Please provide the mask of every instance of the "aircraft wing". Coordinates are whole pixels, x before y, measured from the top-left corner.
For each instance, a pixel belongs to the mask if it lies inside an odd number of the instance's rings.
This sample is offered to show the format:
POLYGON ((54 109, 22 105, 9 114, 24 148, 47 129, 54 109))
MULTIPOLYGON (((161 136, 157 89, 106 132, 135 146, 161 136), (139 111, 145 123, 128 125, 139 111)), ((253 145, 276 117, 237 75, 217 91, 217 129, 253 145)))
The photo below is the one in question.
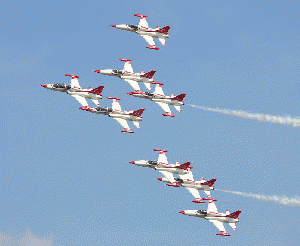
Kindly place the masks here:
POLYGON ((148 23, 146 19, 145 18, 141 18, 139 22, 139 25, 137 26, 141 27, 148 28, 148 23))
POLYGON ((164 93, 162 89, 161 85, 157 84, 155 88, 154 94, 155 93, 157 95, 164 95, 164 93))
POLYGON ((126 61, 124 65, 124 71, 126 72, 133 73, 133 69, 130 63, 130 61, 126 61))
POLYGON ((119 100, 113 99, 112 108, 113 110, 117 111, 121 111, 121 107, 118 101, 119 100))
POLYGON ((194 188, 190 188, 184 187, 197 199, 201 199, 199 192, 194 188))
POLYGON ((165 152, 160 152, 159 154, 158 161, 159 163, 163 163, 168 164, 168 162, 167 158, 165 154, 165 152))
POLYGON ((151 46, 155 46, 155 43, 152 37, 147 35, 139 35, 142 36, 144 38, 147 43, 151 46))
POLYGON ((215 220, 208 220, 215 225, 220 231, 221 232, 225 232, 226 234, 226 231, 222 222, 215 220))
POLYGON ((78 95, 72 95, 82 106, 87 107, 88 107, 88 104, 85 98, 78 95))
POLYGON ((122 127, 126 129, 130 129, 126 120, 124 119, 118 118, 114 118, 122 127))
POLYGON ((209 201, 208 206, 207 212, 210 213, 218 213, 217 208, 214 202, 210 202, 209 201))
POLYGON ((204 189, 204 193, 209 197, 211 197, 210 191, 205 191, 204 189))
POLYGON ((128 82, 131 87, 135 90, 139 90, 140 92, 140 87, 138 83, 139 82, 137 82, 133 80, 127 79, 123 79, 127 82, 128 82))
POLYGON ((71 81, 71 88, 81 88, 79 83, 78 78, 72 78, 71 81))
POLYGON ((160 102, 156 102, 166 113, 169 112, 170 114, 171 111, 168 105, 168 104, 160 102))
POLYGON ((176 182, 174 178, 172 173, 165 171, 158 171, 161 173, 166 177, 164 178, 167 178, 171 183, 176 182))
POLYGON ((193 177, 193 175, 191 171, 186 174, 179 174, 179 175, 181 179, 185 179, 194 180, 193 177))

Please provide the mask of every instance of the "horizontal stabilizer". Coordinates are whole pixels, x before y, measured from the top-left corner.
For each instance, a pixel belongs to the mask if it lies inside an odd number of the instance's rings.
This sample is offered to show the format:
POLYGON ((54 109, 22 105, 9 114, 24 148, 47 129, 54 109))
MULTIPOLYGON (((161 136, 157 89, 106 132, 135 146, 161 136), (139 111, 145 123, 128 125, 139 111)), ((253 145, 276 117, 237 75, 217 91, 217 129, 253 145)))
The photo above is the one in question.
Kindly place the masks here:
POLYGON ((131 115, 139 117, 141 117, 142 113, 144 112, 145 108, 143 108, 138 110, 137 110, 131 113, 131 115))
POLYGON ((101 95, 102 90, 103 92, 104 86, 100 86, 90 91, 90 93, 97 94, 97 95, 101 95))
POLYGON ((182 93, 184 94, 181 94, 177 96, 172 98, 172 100, 177 100, 182 102, 184 97, 186 96, 186 93, 182 93))
POLYGON ((228 217, 232 218, 237 219, 239 215, 241 212, 241 210, 239 210, 237 211, 232 213, 228 215, 225 216, 228 217))
POLYGON ((221 232, 223 233, 216 233, 216 235, 225 236, 231 236, 231 235, 225 232, 221 232))
POLYGON ((151 79, 152 79, 153 75, 155 74, 156 70, 153 70, 149 72, 141 75, 139 76, 144 77, 151 79))

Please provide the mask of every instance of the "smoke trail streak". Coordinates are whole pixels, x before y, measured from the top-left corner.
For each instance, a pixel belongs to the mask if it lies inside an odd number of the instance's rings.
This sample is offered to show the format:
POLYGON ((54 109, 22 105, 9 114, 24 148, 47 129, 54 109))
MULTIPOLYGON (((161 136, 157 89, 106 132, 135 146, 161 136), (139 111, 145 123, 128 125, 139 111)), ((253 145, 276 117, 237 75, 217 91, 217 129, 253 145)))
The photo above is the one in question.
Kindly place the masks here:
POLYGON ((210 108, 201 106, 197 106, 192 104, 187 105, 193 107, 207 111, 216 112, 223 114, 229 115, 233 115, 237 117, 240 117, 248 119, 253 119, 257 120, 261 122, 268 122, 282 124, 290 125, 294 127, 296 127, 300 126, 300 118, 292 118, 289 116, 275 116, 266 114, 252 113, 247 112, 240 110, 218 109, 220 108, 210 108))
POLYGON ((269 196, 256 194, 250 193, 240 192, 225 190, 217 190, 219 191, 228 193, 238 195, 245 197, 253 198, 262 201, 273 202, 277 203, 281 205, 287 206, 300 207, 300 197, 298 196, 292 197, 294 198, 289 198, 285 196, 281 196, 275 195, 269 196))

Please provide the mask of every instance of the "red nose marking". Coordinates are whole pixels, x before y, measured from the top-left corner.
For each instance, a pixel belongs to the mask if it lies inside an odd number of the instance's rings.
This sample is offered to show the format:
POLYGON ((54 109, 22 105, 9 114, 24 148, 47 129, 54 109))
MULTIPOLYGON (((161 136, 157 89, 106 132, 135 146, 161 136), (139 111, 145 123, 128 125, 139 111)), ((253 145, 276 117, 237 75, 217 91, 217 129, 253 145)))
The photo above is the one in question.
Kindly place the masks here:
POLYGON ((41 85, 42 87, 47 88, 47 85, 41 85))
POLYGON ((157 180, 162 181, 162 178, 157 178, 157 180))
POLYGON ((112 27, 116 27, 116 25, 111 25, 112 27))
POLYGON ((185 214, 185 212, 183 211, 181 211, 178 213, 185 214))
POLYGON ((135 161, 131 161, 128 163, 135 164, 135 161))
POLYGON ((94 70, 94 72, 101 73, 101 70, 94 70))

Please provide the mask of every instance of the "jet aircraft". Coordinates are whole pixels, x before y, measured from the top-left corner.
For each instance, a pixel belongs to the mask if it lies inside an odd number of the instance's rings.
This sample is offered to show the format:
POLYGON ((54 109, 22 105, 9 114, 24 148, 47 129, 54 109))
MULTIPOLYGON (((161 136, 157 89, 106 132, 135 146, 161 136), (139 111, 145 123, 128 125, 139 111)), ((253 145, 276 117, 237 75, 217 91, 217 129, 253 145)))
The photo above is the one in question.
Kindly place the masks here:
POLYGON ((147 73, 146 74, 144 70, 140 73, 134 73, 132 67, 130 63, 133 60, 121 58, 119 60, 125 62, 123 70, 111 69, 98 70, 94 70, 94 72, 100 73, 105 75, 118 77, 125 80, 135 90, 140 91, 140 88, 138 82, 140 82, 144 83, 144 84, 148 90, 152 90, 151 89, 150 83, 154 83, 153 76, 157 70, 153 70, 147 73))
MULTIPOLYGON (((193 167, 190 166, 191 162, 187 162, 183 164, 176 162, 176 164, 169 164, 167 158, 165 154, 168 150, 154 149, 152 150, 154 151, 158 151, 159 153, 158 161, 148 161, 146 160, 132 161, 129 163, 144 167, 146 167, 154 169, 158 171, 164 175, 164 178, 160 178, 169 183, 167 185, 176 187, 180 187, 181 186, 176 178, 174 178, 173 173, 178 174, 181 178, 185 179, 190 178, 188 179, 192 179, 193 177, 191 170, 193 167)), ((197 199, 192 202, 199 203, 206 203, 201 198, 197 189, 191 188, 188 187, 189 192, 197 199)), ((209 200, 209 198, 206 199, 209 200)))
POLYGON ((47 84, 41 85, 42 87, 55 91, 64 92, 72 96, 85 108, 89 108, 86 98, 90 99, 97 105, 95 106, 99 106, 98 100, 103 98, 102 97, 101 93, 104 87, 105 86, 100 86, 94 89, 90 87, 89 89, 82 89, 79 84, 78 80, 79 76, 77 75, 65 74, 65 76, 71 77, 71 83, 72 84, 68 85, 64 83, 60 84, 47 84))
POLYGON ((179 213, 190 216, 192 216, 206 219, 207 220, 214 224, 220 231, 221 232, 216 234, 216 235, 227 236, 231 236, 226 231, 224 227, 223 223, 229 223, 229 224, 236 232, 236 223, 240 221, 238 217, 241 212, 241 210, 231 213, 230 213, 227 209, 225 214, 223 213, 218 213, 216 206, 214 202, 215 201, 210 201, 208 205, 208 207, 207 211, 205 210, 188 210, 180 211, 179 213))
POLYGON ((110 25, 113 27, 123 30, 137 33, 138 34, 144 38, 145 40, 150 46, 145 48, 157 50, 161 49, 156 46, 154 41, 153 38, 158 38, 162 45, 165 45, 165 39, 170 37, 169 36, 168 32, 170 28, 170 26, 166 26, 162 28, 161 29, 158 25, 155 29, 149 28, 146 19, 148 16, 144 15, 137 14, 133 15, 140 18, 140 20, 139 25, 122 24, 116 25, 110 25))
POLYGON ((213 185, 216 180, 217 179, 211 179, 213 180, 206 181, 202 177, 202 181, 195 181, 193 178, 193 173, 189 173, 184 175, 180 175, 179 174, 180 178, 175 178, 175 183, 171 183, 168 179, 164 178, 157 178, 157 180, 162 181, 167 183, 166 185, 168 186, 179 187, 181 186, 187 189, 196 199, 197 200, 193 200, 193 202, 198 203, 204 203, 206 202, 202 200, 217 201, 216 199, 211 198, 211 196, 210 191, 214 189, 213 185), (208 197, 209 198, 201 198, 199 194, 198 190, 203 190, 204 192, 208 197))
POLYGON ((151 84, 156 84, 155 91, 153 92, 143 92, 139 91, 131 92, 126 93, 135 97, 144 98, 153 101, 159 105, 165 112, 165 113, 161 115, 165 116, 174 117, 177 115, 173 115, 168 105, 173 105, 178 112, 181 112, 180 106, 184 105, 183 97, 184 98, 186 94, 186 93, 181 94, 177 96, 176 97, 173 93, 171 96, 165 96, 161 86, 163 84, 158 82, 154 82, 151 84))
POLYGON ((79 109, 88 111, 96 114, 100 114, 107 115, 111 117, 117 121, 123 128, 124 126, 124 130, 121 130, 121 132, 133 133, 135 132, 131 131, 128 125, 127 120, 132 121, 134 125, 138 128, 140 128, 139 123, 139 121, 142 121, 142 113, 143 113, 145 109, 144 108, 134 111, 133 110, 127 111, 122 111, 120 105, 118 101, 122 99, 112 97, 106 97, 113 100, 112 107, 113 108, 104 108, 100 107, 94 108, 90 108, 80 107, 79 109))

